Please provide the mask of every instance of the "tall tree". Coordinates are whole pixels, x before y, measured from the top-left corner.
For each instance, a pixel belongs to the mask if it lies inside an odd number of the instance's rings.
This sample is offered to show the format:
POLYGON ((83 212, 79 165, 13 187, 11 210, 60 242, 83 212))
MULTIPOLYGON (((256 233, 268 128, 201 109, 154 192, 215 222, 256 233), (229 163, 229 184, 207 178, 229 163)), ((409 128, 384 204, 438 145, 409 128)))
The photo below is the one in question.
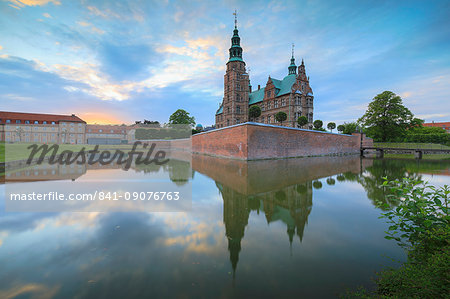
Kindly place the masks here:
POLYGON ((340 126, 342 126, 342 133, 345 134, 351 135, 353 133, 357 132, 359 128, 357 123, 356 122, 352 122, 348 123, 344 122, 344 124, 340 126))
POLYGON ((342 125, 338 125, 337 127, 337 130, 342 133, 344 131, 345 127, 345 126, 341 124, 342 125))
POLYGON ((327 124, 327 128, 332 131, 332 130, 336 128, 336 123, 332 122, 330 122, 327 124))
POLYGON ((195 119, 193 116, 191 117, 188 112, 182 109, 179 109, 176 111, 170 116, 169 121, 170 124, 187 124, 193 127, 195 124, 195 119))
POLYGON ((249 108, 249 118, 253 120, 257 118, 261 115, 261 108, 258 106, 256 105, 249 108))
POLYGON ((297 120, 298 125, 302 128, 308 123, 308 120, 306 116, 300 116, 297 120))
POLYGON ((366 113, 357 121, 366 128, 365 130, 368 136, 372 137, 376 141, 380 141, 384 142, 389 141, 394 141, 405 135, 406 129, 410 126, 413 119, 413 115, 410 110, 403 105, 401 97, 390 91, 384 91, 373 98, 371 104, 370 102, 366 113))
POLYGON ((282 122, 286 120, 287 118, 287 114, 284 112, 281 111, 275 114, 275 119, 282 124, 282 122))

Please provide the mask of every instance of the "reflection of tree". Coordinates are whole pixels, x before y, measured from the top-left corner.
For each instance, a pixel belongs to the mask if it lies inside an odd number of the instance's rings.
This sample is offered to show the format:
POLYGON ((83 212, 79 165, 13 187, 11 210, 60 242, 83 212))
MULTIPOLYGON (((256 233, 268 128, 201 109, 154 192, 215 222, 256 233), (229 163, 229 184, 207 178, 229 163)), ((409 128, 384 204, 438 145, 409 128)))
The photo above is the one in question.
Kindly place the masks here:
POLYGON ((230 253, 230 259, 234 274, 239 260, 239 255, 241 248, 241 241, 244 236, 245 228, 248 224, 249 215, 251 211, 255 211, 259 214, 260 210, 264 211, 265 216, 268 223, 280 221, 286 225, 289 242, 292 243, 296 233, 301 243, 308 217, 312 208, 312 183, 308 182, 303 184, 289 186, 281 189, 248 196, 242 194, 216 182, 216 184, 222 195, 224 203, 223 214, 226 234, 228 241, 228 249, 230 253))
POLYGON ((447 164, 450 168, 450 161, 404 160, 406 159, 376 159, 371 166, 366 167, 365 171, 361 174, 357 174, 350 172, 346 172, 339 175, 335 178, 340 182, 345 181, 357 182, 362 185, 367 193, 367 197, 371 200, 374 205, 378 201, 390 203, 393 207, 393 203, 388 202, 391 193, 388 189, 381 187, 385 177, 386 179, 391 180, 406 178, 417 180, 423 179, 420 173, 427 172, 432 172, 436 170, 440 170, 447 167, 442 164, 447 164))
POLYGON ((355 177, 353 174, 348 178, 346 175, 346 180, 358 181, 363 186, 367 193, 367 197, 372 201, 374 205, 378 201, 394 204, 389 201, 390 190, 387 189, 381 186, 386 176, 390 180, 401 179, 405 177, 416 179, 421 179, 421 175, 414 172, 409 172, 407 163, 403 160, 397 160, 381 159, 374 161, 372 166, 367 167, 366 172, 370 175, 363 175, 355 177))
POLYGON ((316 189, 320 189, 322 188, 322 184, 321 182, 317 180, 318 181, 314 181, 313 183, 313 187, 316 189))
POLYGON ((327 184, 331 186, 334 185, 335 185, 336 182, 335 179, 330 177, 331 178, 327 178, 326 183, 327 181, 327 184))
POLYGON ((193 174, 190 162, 183 161, 172 159, 170 159, 166 166, 169 172, 169 176, 172 182, 174 182, 177 186, 181 186, 186 184, 192 176, 193 174))

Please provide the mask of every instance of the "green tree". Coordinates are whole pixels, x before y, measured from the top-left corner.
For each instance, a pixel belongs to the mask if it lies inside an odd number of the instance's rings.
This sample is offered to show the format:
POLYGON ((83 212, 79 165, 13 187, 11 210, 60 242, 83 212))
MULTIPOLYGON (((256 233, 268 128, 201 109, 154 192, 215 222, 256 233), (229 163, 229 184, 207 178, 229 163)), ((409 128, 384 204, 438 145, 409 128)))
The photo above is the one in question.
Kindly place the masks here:
POLYGON ((287 118, 287 114, 284 112, 281 111, 275 114, 275 119, 282 124, 282 122, 286 120, 287 118))
POLYGON ((173 113, 170 117, 169 120, 169 124, 187 124, 193 127, 195 124, 195 119, 193 116, 191 117, 188 112, 182 109, 179 109, 173 113))
POLYGON ((315 129, 320 130, 322 128, 323 124, 324 123, 320 120, 315 120, 313 123, 315 129))
POLYGON ((332 131, 332 130, 336 128, 336 123, 332 122, 330 122, 327 124, 327 128, 332 131))
POLYGON ((343 127, 342 133, 345 134, 351 135, 353 133, 357 132, 358 128, 359 128, 357 123, 355 122, 351 122, 349 123, 345 123, 342 125, 343 127))
POLYGON ((406 129, 410 126, 413 119, 413 115, 410 110, 403 105, 401 97, 390 91, 385 91, 373 98, 372 102, 370 103, 366 112, 358 121, 361 124, 366 128, 366 133, 376 141, 380 141, 384 142, 397 140, 405 135, 406 129))
POLYGON ((252 121, 253 120, 257 118, 261 115, 261 108, 258 106, 256 105, 249 108, 249 117, 252 121))
POLYGON ((308 120, 306 116, 300 116, 297 120, 298 125, 302 128, 308 123, 308 120))
POLYGON ((344 125, 338 125, 337 128, 338 131, 342 133, 344 131, 345 127, 344 125))

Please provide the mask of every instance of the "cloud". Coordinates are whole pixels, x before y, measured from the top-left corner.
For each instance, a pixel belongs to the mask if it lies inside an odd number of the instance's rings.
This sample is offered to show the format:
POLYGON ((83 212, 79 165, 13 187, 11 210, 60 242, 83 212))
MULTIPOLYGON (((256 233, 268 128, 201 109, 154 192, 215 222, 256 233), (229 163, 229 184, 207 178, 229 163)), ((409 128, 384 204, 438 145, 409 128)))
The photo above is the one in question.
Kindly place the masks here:
POLYGON ((0 45, 0 50, 4 49, 2 48, 4 47, 0 45))
POLYGON ((58 0, 9 0, 10 4, 15 8, 19 9, 24 7, 27 6, 43 6, 49 3, 53 3, 55 5, 59 5, 62 3, 58 0))
POLYGON ((60 288, 61 286, 49 287, 43 284, 37 284, 31 283, 27 284, 15 286, 9 289, 1 290, 0 295, 1 298, 13 298, 24 297, 37 298, 48 299, 53 298, 60 288))
POLYGON ((88 6, 87 8, 93 15, 98 16, 104 18, 114 18, 121 19, 121 15, 117 13, 114 12, 110 9, 101 10, 94 6, 88 6))
POLYGON ((79 21, 76 23, 84 27, 90 26, 91 24, 87 22, 83 21, 79 21))
POLYGON ((48 13, 43 13, 43 16, 47 18, 52 18, 52 16, 48 13))

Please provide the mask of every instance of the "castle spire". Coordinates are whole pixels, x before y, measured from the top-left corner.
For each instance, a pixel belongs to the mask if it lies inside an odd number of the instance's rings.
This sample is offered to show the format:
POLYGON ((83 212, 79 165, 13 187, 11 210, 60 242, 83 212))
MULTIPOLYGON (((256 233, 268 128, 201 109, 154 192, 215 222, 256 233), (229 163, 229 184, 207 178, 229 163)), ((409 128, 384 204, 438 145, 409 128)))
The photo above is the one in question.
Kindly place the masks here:
POLYGON ((297 68, 295 64, 294 51, 294 44, 292 44, 292 52, 291 63, 288 68, 289 74, 290 75, 294 74, 294 75, 296 74, 296 70, 297 68))
POLYGON ((235 28, 233 31, 233 35, 231 39, 232 44, 230 49, 229 50, 230 57, 229 58, 229 62, 232 61, 242 61, 243 63, 242 54, 243 51, 240 45, 240 38, 238 33, 237 24, 237 11, 235 10, 236 11, 232 14, 235 16, 235 28))

